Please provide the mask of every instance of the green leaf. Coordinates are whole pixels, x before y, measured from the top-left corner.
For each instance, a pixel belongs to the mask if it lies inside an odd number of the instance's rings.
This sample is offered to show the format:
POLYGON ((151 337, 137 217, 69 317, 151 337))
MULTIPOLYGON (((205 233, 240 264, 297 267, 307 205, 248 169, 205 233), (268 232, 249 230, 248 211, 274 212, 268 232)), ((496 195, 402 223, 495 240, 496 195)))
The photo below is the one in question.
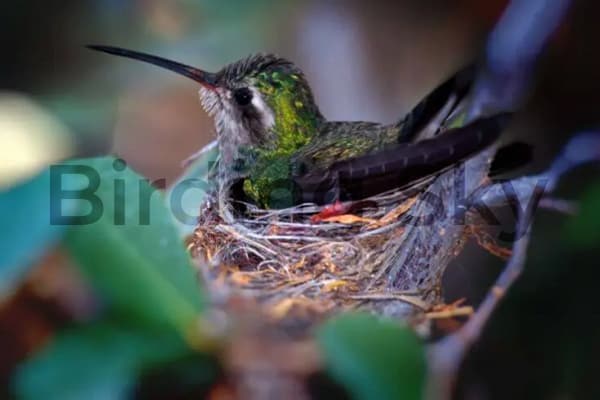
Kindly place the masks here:
POLYGON ((159 332, 129 328, 109 323, 97 323, 90 326, 74 328, 61 334, 45 349, 19 367, 14 382, 14 391, 16 396, 21 399, 67 400, 72 399, 116 399, 127 398, 141 372, 156 365, 170 362, 189 355, 190 350, 178 335, 172 333, 159 332))
POLYGON ((31 179, 7 190, 0 191, 0 221, 2 221, 2 233, 0 233, 0 298, 8 294, 14 285, 18 284, 19 280, 35 261, 58 236, 62 231, 61 227, 51 224, 49 203, 50 177, 48 169, 31 179))
POLYGON ((580 203, 580 208, 578 213, 575 217, 568 220, 567 227, 567 239, 575 246, 579 248, 597 248, 600 244, 600 185, 597 184, 586 190, 580 203))
POLYGON ((382 320, 368 314, 349 314, 328 321, 319 331, 317 337, 323 352, 328 371, 335 380, 349 391, 354 399, 398 399, 409 400, 422 399, 426 369, 425 358, 422 344, 412 332, 392 321, 382 320))
POLYGON ((212 189, 214 183, 208 178, 218 158, 219 152, 214 142, 207 146, 198 154, 179 179, 167 190, 166 197, 167 202, 180 233, 184 237, 192 234, 197 224, 200 208, 207 191, 212 189))
POLYGON ((141 322, 173 326, 186 333, 195 322, 204 304, 198 280, 182 241, 178 235, 161 193, 150 187, 148 181, 124 166, 122 161, 109 157, 74 161, 69 164, 73 174, 81 178, 79 186, 80 210, 90 210, 89 219, 98 219, 94 222, 81 220, 81 225, 72 227, 66 237, 66 245, 91 283, 98 288, 112 307, 141 322))

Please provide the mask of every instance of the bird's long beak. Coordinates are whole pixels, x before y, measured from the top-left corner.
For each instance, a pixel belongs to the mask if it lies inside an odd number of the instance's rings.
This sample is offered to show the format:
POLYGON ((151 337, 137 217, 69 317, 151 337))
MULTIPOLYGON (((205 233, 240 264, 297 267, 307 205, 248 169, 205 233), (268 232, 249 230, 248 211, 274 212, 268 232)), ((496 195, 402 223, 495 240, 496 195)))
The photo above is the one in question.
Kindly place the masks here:
POLYGON ((217 86, 217 77, 215 73, 208 72, 170 60, 140 52, 114 47, 110 46, 92 45, 88 45, 87 47, 91 49, 115 55, 134 59, 149 63, 170 70, 187 77, 199 83, 204 87, 210 90, 214 90, 217 86))

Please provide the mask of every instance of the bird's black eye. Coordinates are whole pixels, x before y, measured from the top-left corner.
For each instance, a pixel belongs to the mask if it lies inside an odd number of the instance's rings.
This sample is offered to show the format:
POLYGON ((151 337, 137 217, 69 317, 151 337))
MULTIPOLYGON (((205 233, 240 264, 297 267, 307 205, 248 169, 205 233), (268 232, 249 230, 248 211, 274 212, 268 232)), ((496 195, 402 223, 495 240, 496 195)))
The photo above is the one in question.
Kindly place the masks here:
POLYGON ((235 99, 236 103, 241 106, 247 106, 252 100, 252 93, 250 89, 246 88, 239 88, 241 89, 236 89, 233 94, 235 99))

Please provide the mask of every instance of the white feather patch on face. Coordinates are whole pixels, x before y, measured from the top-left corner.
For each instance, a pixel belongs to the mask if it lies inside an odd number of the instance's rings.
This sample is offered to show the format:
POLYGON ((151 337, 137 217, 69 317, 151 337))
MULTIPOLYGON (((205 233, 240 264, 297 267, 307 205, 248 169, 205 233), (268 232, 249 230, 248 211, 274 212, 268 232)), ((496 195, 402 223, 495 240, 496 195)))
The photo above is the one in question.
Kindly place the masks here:
POLYGON ((200 87, 199 92, 200 102, 203 108, 209 115, 214 116, 218 109, 218 105, 220 101, 218 94, 215 91, 207 89, 203 87, 200 87))
MULTIPOLYGON (((233 94, 233 90, 225 88, 216 88, 216 90, 209 90, 205 88, 200 88, 200 97, 202 105, 206 112, 214 118, 215 128, 221 156, 221 165, 231 165, 239 156, 239 150, 256 143, 256 138, 249 129, 248 121, 244 120, 243 108, 236 103, 233 94)), ((249 88, 252 93, 251 107, 255 112, 254 118, 260 119, 261 135, 267 135, 275 124, 275 117, 271 108, 263 98, 259 90, 251 86, 249 88)))
POLYGON ((259 112, 261 116, 262 124, 267 130, 273 127, 275 123, 274 113, 267 103, 264 100, 261 93, 254 87, 249 87, 253 95, 252 100, 252 104, 255 108, 259 112))

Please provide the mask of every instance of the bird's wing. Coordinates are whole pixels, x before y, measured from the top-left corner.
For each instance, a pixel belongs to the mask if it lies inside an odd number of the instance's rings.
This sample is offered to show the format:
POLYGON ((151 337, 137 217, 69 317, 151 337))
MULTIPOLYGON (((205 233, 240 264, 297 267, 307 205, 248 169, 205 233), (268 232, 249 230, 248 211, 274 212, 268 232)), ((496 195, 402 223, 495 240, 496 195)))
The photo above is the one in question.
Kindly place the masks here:
POLYGON ((318 138, 298 151, 292 162, 295 166, 304 165, 307 169, 325 169, 333 163, 337 161, 345 160, 367 154, 376 153, 400 143, 407 143, 430 138, 440 132, 447 122, 449 117, 453 115, 468 93, 472 83, 475 69, 473 65, 462 69, 432 91, 409 112, 402 120, 395 124, 387 125, 370 122, 343 122, 337 121, 324 123, 318 138))
POLYGON ((443 135, 417 142, 401 143, 381 151, 336 162, 326 169, 318 169, 293 177, 302 202, 313 202, 319 204, 329 203, 333 200, 354 200, 361 199, 396 188, 404 188, 442 171, 460 162, 482 150, 495 141, 509 121, 509 114, 502 114, 480 119, 465 126, 447 130, 443 135))
POLYGON ((325 169, 335 162, 383 150, 388 145, 395 144, 398 132, 397 128, 382 125, 377 123, 352 121, 354 122, 327 122, 321 128, 321 132, 317 138, 299 150, 292 158, 292 163, 296 165, 302 165, 304 170, 319 169, 325 169))
POLYGON ((457 72, 433 90, 426 96, 407 114, 395 125, 399 129, 398 142, 403 143, 425 139, 433 136, 438 133, 440 127, 444 125, 449 117, 455 114, 457 109, 463 102, 469 93, 471 89, 475 76, 476 70, 475 65, 471 64, 457 72))

